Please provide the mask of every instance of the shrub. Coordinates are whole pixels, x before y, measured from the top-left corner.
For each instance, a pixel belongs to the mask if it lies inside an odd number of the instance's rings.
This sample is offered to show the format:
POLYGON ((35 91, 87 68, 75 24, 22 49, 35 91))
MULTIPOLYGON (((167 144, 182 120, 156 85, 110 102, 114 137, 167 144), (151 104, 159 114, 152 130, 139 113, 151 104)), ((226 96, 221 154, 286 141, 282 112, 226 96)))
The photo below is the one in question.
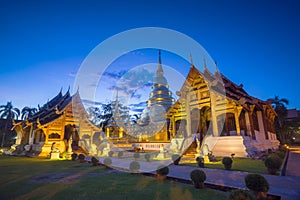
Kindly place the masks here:
POLYGON ((232 160, 230 157, 224 157, 222 160, 222 164, 225 165, 231 165, 233 161, 232 160))
POLYGON ((68 151, 67 153, 66 151, 62 153, 62 158, 67 158, 68 156, 68 151))
POLYGON ((190 177, 193 182, 204 182, 206 180, 206 176, 205 172, 201 170, 196 169, 194 170, 190 173, 190 177))
POLYGON ((232 190, 229 195, 229 200, 256 200, 256 198, 250 191, 246 190, 236 189, 238 190, 232 190))
POLYGON ((106 157, 103 161, 103 164, 107 166, 109 166, 113 163, 112 162, 111 158, 106 157))
POLYGON ((113 151, 109 151, 108 154, 109 157, 112 157, 114 153, 113 151))
POLYGON ((140 165, 139 162, 135 161, 132 161, 129 166, 130 171, 135 172, 139 170, 140 169, 140 165))
POLYGON ((156 171, 157 174, 165 176, 168 175, 169 171, 169 168, 167 166, 163 165, 162 165, 158 167, 156 171))
POLYGON ((227 170, 231 169, 232 165, 232 161, 233 162, 231 157, 224 157, 222 160, 222 164, 223 164, 225 169, 227 170))
POLYGON ((123 157, 124 153, 123 151, 119 151, 118 154, 118 158, 119 158, 123 157))
POLYGON ((199 167, 204 168, 204 158, 200 156, 196 158, 196 160, 198 164, 199 167))
POLYGON ((197 188, 203 188, 204 186, 204 182, 206 179, 206 175, 204 171, 196 169, 197 170, 193 170, 190 174, 190 177, 194 184, 194 187, 197 188))
POLYGON ((140 154, 138 153, 134 153, 133 156, 136 160, 137 159, 140 157, 140 154))
POLYGON ((267 181, 262 175, 258 174, 248 174, 245 178, 244 180, 247 187, 248 188, 253 191, 258 192, 267 192, 269 189, 269 185, 267 181))
POLYGON ((181 156, 178 154, 173 154, 172 156, 172 160, 174 164, 174 165, 178 165, 181 159, 181 156))
POLYGON ((74 152, 71 156, 72 161, 75 161, 77 158, 79 156, 75 153, 74 152))
POLYGON ((93 165, 94 166, 98 166, 99 162, 99 160, 94 157, 93 158, 92 156, 91 161, 93 165))
POLYGON ((269 155, 265 160, 264 163, 266 167, 267 167, 270 174, 276 174, 276 172, 280 169, 282 162, 282 160, 277 156, 279 155, 273 154, 269 155))
POLYGON ((147 161, 149 162, 150 160, 150 154, 145 154, 144 157, 146 160, 147 161))
POLYGON ((275 153, 280 159, 284 159, 286 153, 282 151, 278 151, 275 153))
POLYGON ((86 158, 85 157, 83 154, 79 154, 78 157, 79 160, 82 161, 86 158))

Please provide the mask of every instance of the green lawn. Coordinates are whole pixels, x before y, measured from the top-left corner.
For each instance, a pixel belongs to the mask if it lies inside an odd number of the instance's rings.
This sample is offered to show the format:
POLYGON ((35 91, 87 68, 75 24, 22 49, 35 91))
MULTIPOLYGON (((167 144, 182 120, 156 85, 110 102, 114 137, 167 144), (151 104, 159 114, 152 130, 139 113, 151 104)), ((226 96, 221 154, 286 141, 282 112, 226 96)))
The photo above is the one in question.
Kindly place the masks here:
POLYGON ((160 182, 154 178, 145 176, 138 174, 130 174, 113 170, 107 169, 103 167, 92 167, 91 164, 71 161, 52 161, 48 159, 42 159, 18 157, 14 157, 0 156, 0 199, 93 199, 144 199, 187 199, 227 199, 227 194, 222 192, 206 188, 201 190, 197 190, 191 185, 168 181, 160 182))
MULTIPOLYGON (((267 171, 263 161, 261 160, 256 160, 249 158, 235 158, 233 159, 232 170, 239 171, 243 171, 255 173, 267 173, 267 171)), ((224 170, 224 167, 221 160, 223 159, 220 157, 216 158, 220 161, 212 163, 205 163, 205 168, 222 169, 224 170)), ((198 166, 195 160, 194 162, 190 163, 183 163, 183 165, 198 166)))

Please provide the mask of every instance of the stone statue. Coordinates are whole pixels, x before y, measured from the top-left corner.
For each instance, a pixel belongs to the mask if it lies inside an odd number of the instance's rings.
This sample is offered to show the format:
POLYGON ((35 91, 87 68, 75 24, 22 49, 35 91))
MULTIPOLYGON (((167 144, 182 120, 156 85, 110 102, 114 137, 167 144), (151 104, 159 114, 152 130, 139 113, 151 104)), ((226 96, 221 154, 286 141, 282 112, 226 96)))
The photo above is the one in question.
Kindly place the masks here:
POLYGON ((196 145, 197 143, 196 152, 199 153, 200 152, 200 148, 201 148, 200 144, 200 140, 196 137, 196 145))
POLYGON ((51 153, 55 153, 59 152, 58 147, 57 149, 56 144, 57 143, 53 142, 51 148, 51 153))
POLYGON ((71 135, 68 141, 68 148, 67 152, 70 153, 72 152, 72 141, 73 143, 72 135, 71 135))
POLYGON ((210 152, 208 148, 208 145, 206 144, 204 144, 202 148, 202 155, 207 156, 208 156, 209 152, 210 152))
POLYGON ((165 152, 164 145, 162 143, 160 146, 160 153, 164 153, 165 152))

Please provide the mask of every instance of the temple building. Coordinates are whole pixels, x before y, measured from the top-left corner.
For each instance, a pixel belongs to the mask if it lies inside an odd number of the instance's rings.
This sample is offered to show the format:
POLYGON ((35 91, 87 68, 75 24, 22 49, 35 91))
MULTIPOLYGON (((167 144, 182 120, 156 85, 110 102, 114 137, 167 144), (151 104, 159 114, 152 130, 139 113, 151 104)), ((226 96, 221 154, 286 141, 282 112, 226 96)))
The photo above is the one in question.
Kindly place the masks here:
POLYGON ((204 61, 204 71, 200 72, 192 63, 187 76, 180 90, 175 94, 180 98, 175 102, 165 77, 161 61, 161 54, 159 51, 158 65, 151 92, 147 101, 147 106, 144 110, 140 119, 137 124, 126 124, 120 115, 118 97, 113 109, 113 116, 104 128, 105 132, 100 138, 98 133, 103 130, 89 121, 78 92, 71 96, 69 90, 64 96, 60 90, 58 95, 41 107, 37 113, 32 117, 23 122, 14 123, 14 128, 18 134, 15 146, 17 151, 32 151, 41 156, 48 156, 54 143, 60 152, 71 151, 80 151, 90 155, 99 154, 98 144, 103 140, 112 142, 119 148, 128 148, 134 145, 142 146, 144 150, 157 151, 163 147, 170 153, 184 153, 193 148, 204 146, 216 156, 228 156, 232 154, 241 157, 255 157, 259 152, 278 148, 279 142, 276 137, 274 126, 274 119, 276 114, 270 103, 251 96, 243 89, 243 85, 237 85, 224 76, 218 69, 213 73, 208 70, 204 61))
POLYGON ((49 156, 53 143, 61 153, 67 151, 68 146, 68 142, 72 142, 71 146, 73 151, 81 151, 87 153, 89 152, 93 143, 93 137, 95 133, 100 131, 100 129, 89 121, 85 110, 83 106, 78 92, 71 96, 68 90, 64 96, 61 90, 58 95, 39 108, 39 111, 25 121, 24 122, 14 123, 14 128, 17 133, 16 145, 16 151, 20 153, 25 149, 27 152, 31 152, 36 155, 44 157, 49 156))
POLYGON ((131 125, 125 127, 125 132, 130 135, 134 135, 138 139, 137 142, 162 142, 169 143, 170 139, 171 139, 170 135, 169 126, 170 121, 166 117, 166 113, 171 107, 174 103, 174 98, 172 97, 172 93, 169 89, 168 80, 165 78, 161 60, 161 53, 159 50, 158 61, 158 65, 155 78, 153 82, 152 89, 150 93, 149 98, 146 102, 147 106, 143 111, 139 120, 137 124, 131 125))
POLYGON ((198 71, 191 62, 190 70, 180 91, 177 93, 180 97, 176 103, 169 109, 167 117, 171 122, 171 135, 176 136, 178 133, 187 138, 191 137, 193 134, 197 134, 202 144, 206 144, 208 148, 214 155, 221 156, 227 156, 234 154, 241 157, 254 156, 260 152, 269 149, 274 149, 278 148, 279 142, 276 138, 274 127, 274 119, 276 114, 270 102, 263 101, 247 94, 242 85, 237 85, 231 81, 222 74, 218 70, 213 74, 207 69, 204 61, 204 73, 198 71))

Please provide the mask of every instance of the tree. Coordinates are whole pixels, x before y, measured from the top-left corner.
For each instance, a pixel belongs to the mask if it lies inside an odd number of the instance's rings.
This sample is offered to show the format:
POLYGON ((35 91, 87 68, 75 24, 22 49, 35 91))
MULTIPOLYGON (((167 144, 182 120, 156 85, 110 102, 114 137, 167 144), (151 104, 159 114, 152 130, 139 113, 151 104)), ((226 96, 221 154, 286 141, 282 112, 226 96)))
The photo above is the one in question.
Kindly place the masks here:
POLYGON ((100 121, 99 116, 101 115, 101 111, 100 108, 96 107, 89 107, 87 110, 88 117, 91 122, 98 126, 100 123, 100 121))
POLYGON ((2 137, 1 147, 5 146, 4 145, 6 134, 9 130, 9 128, 12 124, 12 120, 15 119, 17 119, 20 114, 20 110, 18 108, 14 108, 12 104, 12 102, 7 102, 7 104, 5 105, 1 105, 0 108, 0 118, 6 120, 5 125, 4 131, 2 137))
POLYGON ((276 132, 279 137, 278 137, 281 142, 281 143, 285 143, 287 139, 287 135, 286 134, 288 130, 287 129, 286 123, 287 111, 286 104, 287 106, 289 102, 288 100, 284 98, 280 99, 279 96, 276 96, 272 99, 270 99, 272 105, 277 115, 275 119, 274 124, 276 132))
POLYGON ((24 120, 30 118, 37 112, 37 108, 31 108, 26 106, 26 107, 23 108, 21 112, 22 113, 21 118, 22 119, 24 120))
POLYGON ((287 99, 283 98, 281 99, 277 96, 275 96, 274 99, 271 99, 271 103, 273 106, 277 114, 278 122, 280 127, 281 127, 285 124, 283 124, 287 115, 287 110, 286 105, 290 104, 289 103, 289 101, 287 99))

